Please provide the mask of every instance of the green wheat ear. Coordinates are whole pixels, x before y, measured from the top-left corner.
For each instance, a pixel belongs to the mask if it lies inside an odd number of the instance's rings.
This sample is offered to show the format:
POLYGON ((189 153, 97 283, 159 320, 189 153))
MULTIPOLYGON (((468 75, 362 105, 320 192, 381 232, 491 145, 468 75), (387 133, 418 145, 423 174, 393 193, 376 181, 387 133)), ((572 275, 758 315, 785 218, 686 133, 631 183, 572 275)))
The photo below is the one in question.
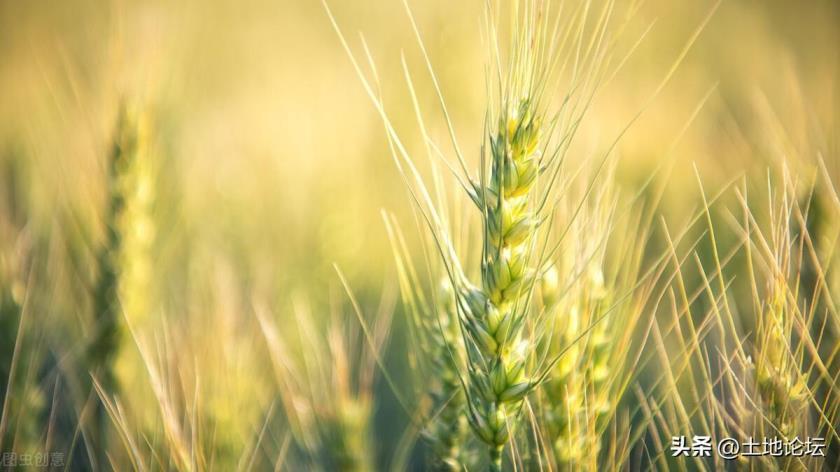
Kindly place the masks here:
POLYGON ((421 320, 420 330, 422 342, 422 353, 429 364, 426 369, 431 377, 426 393, 430 402, 430 414, 429 423, 423 433, 431 444, 436 461, 435 466, 442 470, 462 470, 468 463, 465 450, 468 433, 467 423, 464 416, 465 398, 460 381, 459 372, 463 350, 458 329, 457 313, 455 292, 447 276, 439 282, 438 293, 427 314, 421 320))
MULTIPOLYGON (((107 204, 104 217, 105 239, 97 255, 97 279, 93 295, 93 335, 87 350, 89 368, 101 386, 107 391, 115 390, 117 382, 113 365, 118 352, 122 334, 122 309, 120 291, 126 265, 125 243, 127 238, 131 239, 135 224, 127 210, 133 205, 133 173, 147 146, 148 136, 146 117, 137 106, 122 104, 120 110, 107 166, 107 204)), ((101 445, 107 442, 104 431, 106 418, 104 409, 99 408, 96 414, 94 441, 101 445)))
POLYGON ((119 339, 118 321, 119 315, 118 285, 119 257, 123 236, 118 223, 125 207, 125 192, 122 184, 124 175, 130 161, 134 159, 138 143, 132 120, 124 105, 120 111, 110 154, 107 163, 107 205, 104 217, 105 240, 97 255, 98 277, 94 293, 94 336, 89 348, 90 365, 105 385, 109 386, 114 382, 108 365, 116 350, 119 339))
POLYGON ((525 97, 501 112, 495 132, 490 135, 490 170, 489 184, 475 191, 483 213, 484 225, 484 255, 481 273, 482 287, 464 287, 460 304, 462 327, 467 338, 468 366, 468 400, 467 417, 475 433, 489 447, 493 469, 501 469, 501 453, 508 440, 522 401, 539 383, 527 367, 528 353, 535 349, 532 341, 523 334, 536 271, 531 262, 531 250, 538 219, 534 206, 534 183, 541 164, 540 141, 542 120, 529 97, 525 97))
POLYGON ((436 455, 448 470, 462 470, 465 462, 464 451, 467 430, 463 412, 465 401, 458 374, 460 356, 462 349, 458 349, 459 357, 454 356, 452 349, 461 347, 458 330, 456 300, 454 290, 448 278, 444 278, 440 283, 438 296, 439 312, 437 318, 439 325, 427 327, 432 343, 431 357, 437 377, 430 392, 434 412, 440 412, 427 430, 426 435, 431 438, 436 455))
MULTIPOLYGON (((416 394, 420 401, 422 412, 422 436, 428 441, 432 453, 431 465, 438 470, 463 470, 469 467, 470 459, 466 445, 470 434, 464 414, 465 398, 460 379, 460 372, 464 354, 463 344, 459 330, 455 291, 448 276, 430 281, 431 290, 425 290, 426 284, 422 283, 410 256, 403 233, 394 216, 383 212, 383 218, 391 244, 396 264, 401 297, 409 319, 412 344, 410 354, 412 360, 416 394)), ((443 272, 438 266, 428 269, 429 275, 443 272)))
MULTIPOLYGON (((807 428, 807 421, 809 401, 809 390, 803 370, 803 359, 793 339, 797 331, 796 324, 805 324, 796 301, 800 298, 798 285, 801 274, 801 264, 795 261, 792 221, 790 220, 795 203, 789 202, 786 192, 784 202, 777 211, 775 223, 769 238, 758 233, 756 237, 770 253, 766 255, 772 262, 767 271, 766 278, 767 291, 757 315, 757 332, 753 350, 755 359, 747 358, 747 367, 754 375, 758 399, 764 411, 765 420, 770 424, 773 433, 788 438, 804 434, 807 428)), ((753 256, 748 253, 750 263, 753 256)))
POLYGON ((24 336, 26 331, 24 308, 27 296, 27 276, 34 257, 24 216, 24 203, 21 192, 23 184, 21 164, 24 160, 14 152, 6 155, 0 154, 0 175, 3 187, 0 191, 0 451, 8 451, 15 447, 30 447, 29 440, 40 436, 38 423, 43 405, 42 390, 37 386, 26 384, 26 376, 20 374, 24 370, 21 366, 27 362, 20 358, 30 356, 24 336), (18 416, 17 424, 10 420, 14 416, 18 416))
MULTIPOLYGON (((610 374, 610 368, 608 364, 610 336, 608 331, 609 322, 596 323, 591 336, 585 338, 584 342, 574 343, 593 318, 597 317, 606 303, 604 299, 606 295, 603 280, 585 276, 582 285, 570 295, 570 306, 564 314, 564 322, 558 324, 558 342, 565 346, 570 346, 556 367, 553 376, 544 390, 548 411, 546 425, 552 433, 554 452, 558 463, 565 470, 596 470, 597 458, 601 447, 597 427, 603 415, 610 410, 610 400, 604 384, 610 374)), ((549 307, 551 296, 543 302, 549 307)))
POLYGON ((759 335, 762 340, 757 348, 757 360, 754 364, 757 388, 765 409, 768 421, 786 438, 791 438, 799 434, 802 429, 802 414, 808 406, 807 387, 788 350, 788 333, 792 332, 789 308, 783 299, 786 295, 775 290, 763 317, 759 335))
MULTIPOLYGON (((481 213, 481 238, 472 241, 481 248, 480 262, 465 272, 439 201, 435 202, 412 158, 390 120, 379 95, 379 78, 366 45, 365 51, 373 78, 367 78, 325 2, 324 6, 346 52, 385 125, 393 158, 430 233, 454 292, 464 360, 457 373, 465 398, 465 416, 477 438, 488 453, 490 470, 501 470, 506 442, 514 443, 517 423, 522 422, 525 400, 550 374, 559 357, 548 360, 544 339, 551 336, 548 318, 532 304, 535 285, 553 252, 542 222, 549 218, 556 202, 563 158, 598 84, 597 76, 603 72, 609 7, 596 21, 591 33, 587 27, 588 2, 570 16, 551 10, 549 3, 527 0, 514 2, 501 13, 488 1, 486 22, 492 59, 488 79, 488 102, 477 179, 470 175, 417 25, 409 9, 409 17, 434 86, 461 171, 449 166, 464 191, 481 213), (546 84, 565 69, 572 79, 557 110, 549 118, 543 105, 554 103, 546 84), (500 45, 496 22, 500 18, 511 19, 510 44, 500 45), (564 58, 575 64, 566 70, 564 58)), ((403 61, 406 77, 418 118, 422 116, 408 68, 403 61)), ((429 136, 419 118, 423 137, 429 136)), ((457 343, 448 347, 453 353, 459 348, 457 343)))

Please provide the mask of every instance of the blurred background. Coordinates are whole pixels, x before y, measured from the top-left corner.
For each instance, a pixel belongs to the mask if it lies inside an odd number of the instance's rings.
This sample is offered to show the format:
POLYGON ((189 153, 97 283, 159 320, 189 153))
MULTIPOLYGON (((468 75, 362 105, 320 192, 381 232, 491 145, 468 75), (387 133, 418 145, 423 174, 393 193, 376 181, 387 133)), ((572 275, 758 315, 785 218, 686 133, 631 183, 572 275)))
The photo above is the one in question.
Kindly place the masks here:
MULTIPOLYGON (((320 2, 312 0, 179 1, 5 1, 0 1, 0 264, 5 294, 0 331, 0 391, 5 401, 0 451, 66 451, 65 460, 84 470, 97 454, 67 446, 80 441, 79 418, 96 411, 84 350, 98 335, 94 317, 102 247, 108 247, 109 163, 119 145, 121 110, 140 109, 144 162, 136 167, 138 204, 129 208, 141 222, 123 236, 123 250, 139 253, 126 277, 134 286, 132 300, 121 299, 131 329, 124 329, 113 352, 115 379, 101 386, 132 431, 162 431, 150 444, 167 438, 176 450, 203 443, 207 468, 249 467, 247 451, 270 448, 274 457, 290 444, 281 427, 262 429, 280 408, 275 377, 288 376, 260 358, 272 354, 271 345, 254 336, 264 312, 292 352, 298 348, 300 317, 310 318, 315 334, 333 320, 352 325, 356 317, 334 266, 341 269, 371 324, 391 312, 394 321, 382 355, 397 384, 408 375, 401 343, 406 334, 394 282, 395 266, 380 210, 392 211, 407 229, 410 251, 422 258, 410 197, 390 155, 381 120, 366 95, 320 2)), ((617 4, 623 51, 642 39, 624 66, 600 90, 578 135, 576 160, 584 160, 605 149, 640 110, 645 111, 616 146, 616 180, 632 194, 657 168, 672 166, 672 172, 656 174, 666 191, 659 209, 667 222, 682 223, 699 205, 698 173, 709 195, 746 176, 759 188, 782 156, 814 181, 819 158, 837 185, 840 174, 840 47, 840 4, 834 1, 724 0, 663 91, 648 105, 649 99, 693 33, 713 8, 714 2, 649 0, 635 7, 617 4)), ((363 56, 361 32, 375 61, 387 109, 411 150, 423 149, 401 66, 401 55, 412 73, 431 136, 450 154, 446 126, 408 18, 400 0, 330 0, 329 5, 357 55, 363 56)), ((471 163, 477 163, 485 106, 484 71, 487 55, 481 36, 483 1, 409 0, 448 107, 461 146, 471 163)), ((378 399, 373 413, 378 467, 387 467, 410 419, 379 374, 373 380, 378 399)), ((128 465, 125 455, 114 452, 110 460, 128 465)))

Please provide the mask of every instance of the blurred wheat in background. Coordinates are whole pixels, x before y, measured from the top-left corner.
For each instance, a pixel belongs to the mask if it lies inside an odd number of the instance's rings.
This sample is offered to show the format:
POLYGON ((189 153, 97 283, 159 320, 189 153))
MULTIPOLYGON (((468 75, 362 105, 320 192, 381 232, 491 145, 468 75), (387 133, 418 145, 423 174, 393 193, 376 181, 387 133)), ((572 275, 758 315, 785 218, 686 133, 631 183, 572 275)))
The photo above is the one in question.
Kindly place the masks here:
POLYGON ((840 470, 840 5, 833 1, 495 0, 376 0, 73 1, 0 3, 0 469, 90 470, 840 470), (809 441, 825 444, 821 454, 720 455, 714 445, 726 438, 761 447, 809 441), (711 454, 692 454, 691 441, 709 436, 711 454))

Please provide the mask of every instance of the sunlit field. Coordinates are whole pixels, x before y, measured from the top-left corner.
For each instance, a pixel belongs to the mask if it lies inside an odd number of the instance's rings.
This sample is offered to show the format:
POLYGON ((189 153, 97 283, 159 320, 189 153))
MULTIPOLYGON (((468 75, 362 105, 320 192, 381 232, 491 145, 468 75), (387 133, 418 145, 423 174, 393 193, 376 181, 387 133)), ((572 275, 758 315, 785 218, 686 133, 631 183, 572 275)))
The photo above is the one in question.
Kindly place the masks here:
POLYGON ((840 470, 840 3, 830 1, 666 0, 384 0, 42 1, 0 1, 0 470, 492 470, 816 470, 840 470))

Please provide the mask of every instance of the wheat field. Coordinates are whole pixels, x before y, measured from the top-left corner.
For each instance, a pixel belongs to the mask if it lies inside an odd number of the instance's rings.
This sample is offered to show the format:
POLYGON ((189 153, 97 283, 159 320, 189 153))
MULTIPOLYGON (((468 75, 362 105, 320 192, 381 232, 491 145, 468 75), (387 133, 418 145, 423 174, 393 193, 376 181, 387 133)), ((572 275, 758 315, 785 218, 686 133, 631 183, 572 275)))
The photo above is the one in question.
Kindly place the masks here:
POLYGON ((840 5, 832 1, 666 0, 210 0, 80 0, 36 1, 0 4, 0 470, 342 470, 627 470, 840 470, 840 47, 840 5))

